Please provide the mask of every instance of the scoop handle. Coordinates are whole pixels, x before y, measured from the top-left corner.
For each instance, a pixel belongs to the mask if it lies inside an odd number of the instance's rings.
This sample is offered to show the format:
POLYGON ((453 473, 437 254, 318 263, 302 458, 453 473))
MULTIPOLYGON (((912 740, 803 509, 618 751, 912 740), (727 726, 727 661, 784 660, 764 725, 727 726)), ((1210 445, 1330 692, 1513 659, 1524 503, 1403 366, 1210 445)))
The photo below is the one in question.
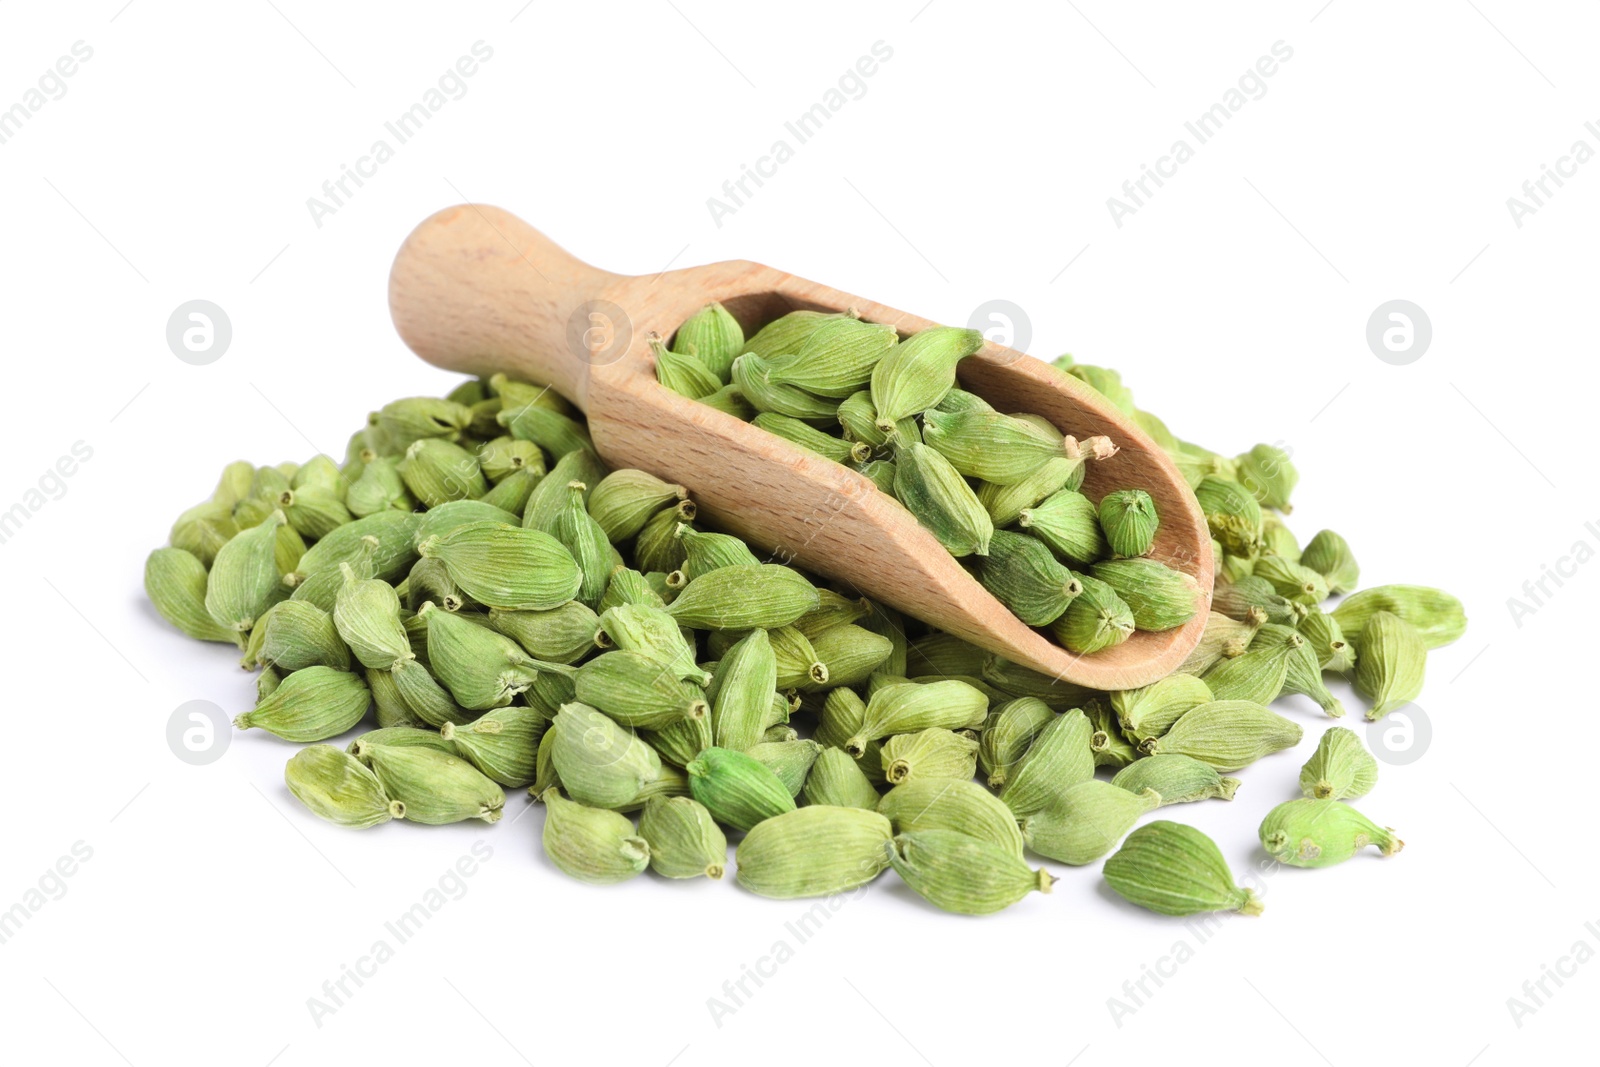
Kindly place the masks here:
POLYGON ((582 409, 585 405, 591 368, 621 359, 631 342, 631 327, 622 309, 604 298, 627 278, 598 269, 578 260, 514 214, 489 205, 464 204, 441 210, 418 225, 397 253, 388 283, 392 321, 404 342, 423 359, 444 369, 485 377, 499 371, 519 379, 546 383, 582 409))

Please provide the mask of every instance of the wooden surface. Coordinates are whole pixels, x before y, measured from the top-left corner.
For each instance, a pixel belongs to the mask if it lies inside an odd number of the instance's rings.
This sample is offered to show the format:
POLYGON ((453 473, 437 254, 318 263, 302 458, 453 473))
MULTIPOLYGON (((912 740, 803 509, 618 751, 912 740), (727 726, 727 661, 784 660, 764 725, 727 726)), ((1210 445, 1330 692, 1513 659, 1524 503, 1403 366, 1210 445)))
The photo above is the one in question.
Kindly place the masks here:
POLYGON ((509 212, 485 205, 461 205, 439 212, 418 226, 399 251, 390 277, 390 308, 400 336, 423 359, 447 369, 480 376, 497 372, 550 385, 586 412, 596 448, 611 467, 641 469, 689 488, 706 526, 737 534, 781 561, 854 587, 863 594, 1034 670, 1103 691, 1149 684, 1179 666, 1199 640, 1209 605, 1213 563, 1206 523, 1179 474, 1161 450, 1110 403, 1076 379, 1021 353, 990 343, 959 366, 960 383, 1004 411, 1038 413, 1077 438, 1103 433, 1121 448, 1116 457, 1090 463, 1083 491, 1094 499, 1115 488, 1143 488, 1154 498, 1163 522, 1151 555, 1192 575, 1201 589, 1195 619, 1177 631, 1137 633, 1121 646, 1085 657, 1069 652, 1024 625, 982 588, 903 507, 862 475, 657 384, 647 337, 652 330, 664 339, 709 300, 722 301, 749 333, 790 309, 858 310, 864 320, 893 324, 903 337, 936 323, 751 262, 725 262, 642 278, 612 274, 586 266, 509 212))

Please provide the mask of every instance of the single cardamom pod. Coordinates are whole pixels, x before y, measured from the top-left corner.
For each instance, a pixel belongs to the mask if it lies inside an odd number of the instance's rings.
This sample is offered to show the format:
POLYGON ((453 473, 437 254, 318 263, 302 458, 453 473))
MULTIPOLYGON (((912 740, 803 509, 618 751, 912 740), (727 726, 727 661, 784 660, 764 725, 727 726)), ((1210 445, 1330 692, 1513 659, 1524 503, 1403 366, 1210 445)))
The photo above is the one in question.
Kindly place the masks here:
POLYGON ((881 359, 896 347, 897 335, 893 326, 863 322, 858 319, 844 317, 826 321, 810 333, 801 345, 789 353, 775 354, 766 360, 770 380, 775 384, 796 387, 819 396, 842 399, 866 387, 881 359))
POLYGON ((925 778, 914 778, 892 788, 878 803, 877 811, 890 820, 895 833, 910 833, 926 830, 954 831, 989 842, 1004 849, 1019 859, 1023 858, 1024 844, 1015 816, 1007 806, 987 790, 969 780, 925 778))
POLYGON ((275 554, 277 529, 286 522, 280 511, 275 513, 258 526, 242 531, 219 548, 209 574, 205 599, 206 610, 217 624, 239 634, 248 633, 259 616, 271 606, 283 585, 275 554))
POLYGON ((1406 585, 1388 585, 1361 590, 1345 598, 1331 613, 1349 640, 1353 642, 1358 658, 1364 651, 1362 638, 1368 622, 1378 613, 1387 612, 1409 623, 1421 638, 1425 647, 1430 650, 1452 643, 1465 632, 1467 622, 1463 606, 1457 598, 1440 590, 1427 587, 1406 585))
POLYGON ((230 463, 223 469, 212 495, 212 503, 229 508, 249 496, 254 477, 254 466, 247 461, 240 460, 230 463))
POLYGON ((315 539, 325 536, 341 525, 352 520, 353 516, 344 503, 334 492, 314 485, 300 489, 284 490, 273 501, 284 514, 289 525, 304 537, 315 539))
POLYGON ((1074 489, 1081 483, 1085 462, 1084 457, 1072 458, 1063 455, 1052 457, 1026 478, 1008 485, 982 481, 977 490, 979 500, 988 511, 997 529, 1019 523, 1024 511, 1033 511, 1058 492, 1074 489))
POLYGON ((1315 868, 1331 866, 1348 860, 1365 847, 1375 844, 1386 857, 1401 851, 1404 844, 1391 829, 1380 827, 1350 805, 1334 800, 1302 798, 1283 803, 1269 812, 1260 827, 1260 840, 1266 851, 1277 861, 1296 867, 1315 868))
POLYGON ((1066 789, 1093 777, 1095 764, 1090 745, 1093 729, 1082 710, 1074 709, 1056 717, 1043 728, 1003 784, 999 797, 1019 819, 1035 814, 1059 800, 1066 789))
POLYGON ((1021 830, 1026 846, 1038 854, 1075 866, 1086 865, 1113 850, 1141 815, 1161 805, 1161 797, 1152 789, 1134 793, 1098 779, 1091 778, 1068 787, 1049 806, 1022 819, 1021 830))
MULTIPOLYGON (((412 711, 402 695, 391 671, 367 669, 363 672, 373 699, 375 717, 379 728, 419 728, 429 725, 412 711)), ((258 699, 272 690, 263 691, 261 680, 274 673, 270 669, 263 672, 262 679, 258 679, 258 699)), ((275 679, 273 687, 278 683, 275 679)))
POLYGON ((621 543, 637 535, 651 517, 660 511, 687 501, 688 493, 683 486, 666 482, 643 471, 621 470, 608 474, 594 486, 588 500, 588 512, 600 525, 612 543, 621 543))
POLYGON ((790 568, 773 564, 718 568, 691 580, 666 611, 681 624, 698 629, 727 630, 746 630, 787 625, 818 606, 819 598, 815 589, 805 577, 790 568))
POLYGON ((1278 556, 1294 562, 1301 562, 1302 549, 1294 535, 1276 514, 1263 514, 1263 554, 1278 556))
POLYGON ((1206 763, 1223 773, 1235 772, 1265 756, 1296 746, 1304 733, 1299 725, 1272 712, 1263 706, 1245 701, 1216 701, 1198 707, 1183 715, 1166 734, 1142 746, 1148 755, 1165 754, 1187 755, 1206 763))
POLYGON ((193 554, 183 549, 170 547, 156 549, 147 557, 144 574, 144 586, 148 597, 158 614, 186 635, 197 640, 221 642, 235 642, 237 632, 213 619, 205 605, 208 576, 205 564, 193 554))
POLYGON ((1331 692, 1323 681, 1322 668, 1317 652, 1303 633, 1279 624, 1266 624, 1255 640, 1255 647, 1264 650, 1281 646, 1287 647, 1287 668, 1282 692, 1304 695, 1314 700, 1329 717, 1340 718, 1346 713, 1343 705, 1331 692))
POLYGON ((757 409, 746 400, 742 392, 736 384, 727 384, 711 395, 700 398, 700 403, 746 422, 752 420, 757 413, 757 409))
POLYGON ((1366 716, 1369 721, 1380 720, 1392 711, 1407 705, 1419 696, 1423 686, 1428 646, 1422 633, 1399 616, 1383 610, 1373 614, 1362 629, 1355 681, 1356 690, 1373 702, 1366 716))
POLYGON ((1257 444, 1247 452, 1235 457, 1239 482, 1254 495, 1264 507, 1272 508, 1287 514, 1291 512, 1290 497, 1299 479, 1299 475, 1285 450, 1266 444, 1257 444))
MULTIPOLYGON (((1054 710, 1065 711, 1080 707, 1100 694, 1054 676, 1040 673, 990 654, 981 671, 982 680, 1005 696, 998 698, 1030 696, 1041 700, 1054 710)), ((991 700, 996 699, 991 692, 991 700)))
POLYGON ((669 390, 692 399, 698 399, 718 391, 724 384, 713 369, 692 352, 670 350, 653 334, 648 343, 654 356, 656 377, 659 383, 669 390))
POLYGON ((390 800, 375 774, 354 757, 332 745, 314 744, 298 751, 286 764, 284 778, 289 791, 317 816, 339 825, 359 829, 372 827, 405 815, 405 805, 397 800, 390 800))
MULTIPOLYGON (((521 516, 538 485, 544 476, 525 469, 515 472, 498 483, 480 498, 483 503, 499 508, 515 516, 521 516)), ((518 520, 514 525, 521 525, 518 520)))
POLYGON ((873 693, 867 701, 862 722, 856 733, 846 740, 843 747, 858 760, 864 756, 869 742, 900 734, 936 727, 955 730, 982 726, 987 711, 988 699, 983 692, 962 681, 945 680, 922 683, 908 682, 886 686, 873 693))
POLYGON ((1155 560, 1141 558, 1103 561, 1092 566, 1093 576, 1111 586, 1131 610, 1136 628, 1148 631, 1159 631, 1173 629, 1189 621, 1196 614, 1196 605, 1201 595, 1195 580, 1186 573, 1170 568, 1155 560))
POLYGON ((834 895, 871 882, 887 867, 892 831, 888 819, 873 811, 850 807, 813 806, 776 814, 752 828, 736 850, 737 879, 742 886, 759 895, 778 900, 834 895))
POLYGON ((640 874, 650 864, 651 850, 647 840, 636 832, 632 820, 614 811, 588 806, 563 797, 559 789, 552 787, 539 796, 547 809, 542 838, 545 853, 560 870, 577 880, 596 885, 616 884, 640 874))
POLYGON ((659 731, 643 731, 644 741, 656 751, 662 760, 678 768, 683 768, 714 742, 711 716, 703 716, 697 719, 686 719, 680 720, 659 731))
MULTIPOLYGON (((625 605, 642 605, 660 609, 665 607, 665 599, 645 575, 635 569, 620 566, 612 568, 611 577, 599 608, 602 614, 613 608, 625 605)), ((614 640, 617 635, 609 634, 614 640)))
POLYGON ((992 914, 1016 903, 1034 891, 1049 893, 1056 879, 1043 869, 1030 869, 1026 862, 1000 845, 951 830, 928 829, 896 835, 889 860, 902 879, 919 895, 943 910, 970 915, 992 914))
MULTIPOLYGON (((625 603, 606 609, 599 619, 599 630, 615 649, 642 654, 669 669, 676 678, 704 685, 710 681, 710 675, 695 662, 695 647, 675 620, 657 605, 638 603, 625 603)), ((617 585, 618 578, 614 573, 611 585, 617 585)))
POLYGON ((1279 556, 1262 555, 1255 563, 1251 574, 1267 581, 1278 593, 1291 601, 1313 606, 1327 599, 1329 591, 1326 579, 1318 572, 1310 567, 1279 556))
POLYGON ((1318 658, 1322 670, 1343 673, 1349 671, 1355 664, 1354 648, 1347 640, 1339 623, 1334 617, 1319 610, 1312 610, 1299 624, 1299 631, 1318 658))
POLYGON ((1132 415, 1135 410, 1131 391, 1124 385, 1118 372, 1112 369, 1073 362, 1069 354, 1055 360, 1058 367, 1105 397, 1126 414, 1132 415))
POLYGON ((1165 734, 1183 715, 1197 707, 1217 699, 1206 682, 1192 675, 1175 674, 1139 689, 1116 692, 1111 695, 1111 703, 1125 736, 1135 744, 1139 745, 1165 734))
POLYGON ((447 611, 456 612, 475 606, 472 600, 449 576, 448 569, 440 559, 418 559, 402 584, 405 592, 403 604, 406 609, 415 612, 424 603, 431 601, 447 611))
POLYGON ((840 464, 864 463, 871 458, 872 446, 859 442, 850 442, 823 432, 798 419, 771 412, 761 412, 752 420, 756 426, 816 454, 840 464))
POLYGON ((947 413, 952 413, 975 410, 980 411, 995 410, 992 406, 981 397, 957 387, 952 387, 935 407, 936 410, 947 413))
POLYGON ((1334 727, 1324 732, 1314 753, 1301 770, 1299 784, 1305 797, 1323 800, 1348 800, 1365 796, 1376 786, 1379 768, 1375 759, 1366 749, 1358 735, 1346 728, 1334 727))
MULTIPOLYGON (((566 505, 553 519, 548 532, 565 548, 576 565, 580 578, 575 597, 592 609, 597 606, 608 582, 614 551, 603 528, 588 513, 585 502, 586 483, 574 481, 567 485, 568 493, 566 505)), ((552 607, 558 605, 546 603, 532 606, 552 607)), ((527 531, 518 531, 526 538, 527 531)))
POLYGON ((301 558, 294 571, 303 580, 329 568, 338 572, 340 563, 356 564, 364 557, 370 558, 373 577, 392 582, 401 580, 417 558, 414 545, 414 536, 422 520, 422 515, 385 510, 347 523, 312 545, 301 558))
POLYGON ((543 451, 533 442, 515 439, 509 436, 498 436, 478 446, 477 456, 480 468, 491 483, 498 484, 517 472, 526 471, 541 477, 547 472, 543 451))
POLYGON ((1266 612, 1258 607, 1247 610, 1245 620, 1236 620, 1214 609, 1209 612, 1204 632, 1195 649, 1175 673, 1202 676, 1225 658, 1236 658, 1248 650, 1256 634, 1266 622, 1266 612))
POLYGON ((386 674, 407 711, 407 718, 437 729, 448 723, 462 724, 471 720, 471 715, 458 704, 451 694, 447 692, 426 666, 417 659, 406 658, 397 661, 388 672, 369 672, 386 674))
POLYGON ((503 405, 495 420, 514 438, 532 441, 553 456, 560 457, 576 451, 593 451, 593 443, 584 424, 564 414, 539 405, 525 405, 509 406, 503 405))
POLYGON ((725 384, 730 380, 732 363, 746 349, 744 333, 739 323, 722 304, 712 301, 692 316, 679 327, 673 341, 673 351, 694 355, 712 371, 721 383, 725 384))
POLYGON ((422 557, 442 559, 452 579, 475 601, 493 608, 539 610, 558 607, 580 594, 584 578, 570 551, 556 538, 538 531, 496 522, 470 522, 444 534, 427 537, 417 547, 422 557))
POLYGON ((798 387, 777 382, 772 379, 769 361, 754 352, 747 351, 736 359, 732 368, 732 383, 742 397, 758 411, 770 411, 796 418, 819 421, 830 420, 836 416, 837 400, 817 396, 798 387))
POLYGON ((365 464, 360 475, 351 484, 347 492, 346 505, 353 516, 361 518, 388 510, 411 512, 417 503, 398 471, 398 460, 385 456, 375 456, 365 464))
POLYGON ((417 499, 430 508, 450 501, 482 497, 489 487, 475 456, 460 446, 440 438, 422 438, 405 448, 405 456, 396 466, 406 486, 417 499))
POLYGON ((1264 579, 1246 576, 1218 588, 1213 595, 1212 610, 1239 621, 1249 621, 1255 612, 1264 614, 1266 621, 1294 625, 1310 611, 1304 606, 1295 604, 1277 593, 1271 584, 1264 579))
POLYGON ((1090 654, 1121 644, 1135 631, 1135 618, 1131 607, 1112 586, 1096 577, 1075 573, 1082 590, 1071 602, 1061 617, 1050 624, 1049 631, 1064 648, 1080 654, 1090 654))
POLYGON ((458 726, 447 722, 440 729, 440 739, 454 744, 456 752, 487 777, 506 788, 519 788, 531 784, 536 776, 536 759, 539 743, 550 722, 542 714, 529 707, 510 706, 490 711, 472 722, 458 726))
MULTIPOLYGON (((1291 655, 1296 649, 1288 640, 1275 646, 1261 645, 1236 658, 1223 660, 1203 677, 1215 700, 1246 701, 1261 705, 1271 704, 1283 691, 1291 655)), ((1304 645, 1298 634, 1292 634, 1293 642, 1304 645)))
POLYGON ((390 668, 397 660, 411 656, 410 643, 400 618, 400 602, 395 590, 387 583, 380 580, 359 578, 350 564, 341 564, 342 586, 337 594, 331 620, 338 633, 363 666, 375 669, 390 668))
POLYGON ((924 416, 923 438, 927 445, 944 455, 961 474, 999 485, 1011 485, 1028 479, 1050 460, 1070 454, 1064 438, 1057 430, 1043 428, 1028 420, 991 411, 966 412, 949 414, 929 410, 924 416))
POLYGON ((852 394, 839 404, 837 415, 838 421, 849 441, 866 445, 873 450, 889 450, 894 439, 906 444, 921 440, 920 429, 914 416, 899 420, 890 431, 885 431, 878 426, 878 414, 868 391, 863 390, 852 394))
POLYGON ((488 618, 492 628, 517 642, 533 658, 564 664, 575 664, 596 649, 595 637, 602 629, 600 618, 591 608, 576 599, 558 607, 541 611, 510 611, 491 608, 488 618))
POLYGON ((808 685, 825 686, 831 679, 825 664, 821 663, 815 650, 804 634, 792 625, 771 628, 767 632, 777 664, 777 688, 786 690, 808 685))
POLYGON ((685 557, 682 572, 686 578, 691 579, 722 567, 756 565, 761 562, 742 540, 730 535, 698 531, 685 524, 680 524, 674 533, 682 543, 685 557))
POLYGON ((753 353, 764 359, 797 351, 814 332, 830 321, 855 316, 806 310, 798 310, 787 313, 769 323, 745 341, 741 348, 741 353, 753 353))
POLYGON ((1117 716, 1105 701, 1097 699, 1089 702, 1083 709, 1090 722, 1093 732, 1090 739, 1090 748, 1096 767, 1109 767, 1115 770, 1123 768, 1140 758, 1140 754, 1122 732, 1117 716))
POLYGON ((993 534, 988 555, 978 559, 975 571, 983 586, 1026 625, 1040 627, 1047 626, 1061 616, 1082 591, 1082 584, 1066 567, 1059 563, 1043 542, 1026 534, 997 530, 993 534))
POLYGON ((536 666, 512 640, 466 617, 444 611, 426 603, 417 615, 426 621, 428 658, 431 671, 462 707, 471 710, 487 710, 509 704, 515 696, 531 686, 538 672, 536 666))
MULTIPOLYGON (((235 514, 236 506, 212 501, 187 510, 174 523, 169 534, 169 542, 172 547, 193 553, 207 569, 211 567, 220 548, 241 530, 235 514)), ((265 516, 257 516, 257 522, 265 516)))
POLYGON ((881 755, 886 780, 894 786, 913 780, 970 780, 976 772, 978 741, 948 729, 930 728, 912 733, 903 733, 889 738, 884 744, 881 755))
POLYGON ((260 728, 283 739, 300 743, 322 741, 348 731, 362 720, 370 703, 370 694, 361 677, 325 666, 311 666, 287 675, 276 688, 250 711, 235 717, 234 726, 242 730, 260 728))
POLYGON ((1331 593, 1348 593, 1355 590, 1359 582, 1360 571, 1359 564, 1345 539, 1332 530, 1325 529, 1318 532, 1306 546, 1299 559, 1300 563, 1323 575, 1331 593))
POLYGON ((817 682, 814 677, 799 687, 806 692, 820 692, 829 687, 862 685, 874 673, 881 669, 894 650, 893 640, 856 625, 839 625, 827 629, 810 639, 817 664, 823 668, 825 682, 817 682))
POLYGON ((471 424, 472 414, 469 407, 451 400, 428 397, 414 397, 393 401, 377 411, 378 424, 391 448, 402 452, 418 439, 438 437, 453 442, 458 441, 471 424))
POLYGON ((1112 778, 1111 784, 1137 794, 1150 790, 1159 796, 1161 805, 1191 802, 1212 798, 1232 800, 1240 783, 1239 779, 1222 776, 1209 765, 1186 755, 1166 754, 1141 758, 1126 766, 1112 778))
POLYGON ((751 746, 747 753, 772 771, 790 792, 791 797, 798 799, 822 746, 811 739, 796 738, 774 741, 763 741, 751 746))
POLYGON ((710 710, 702 687, 677 679, 670 670, 651 657, 636 652, 615 651, 602 654, 578 668, 575 679, 577 701, 599 709, 623 727, 661 729, 681 719, 704 717, 710 710))
MULTIPOLYGON (((555 517, 567 506, 571 482, 579 482, 588 487, 596 486, 609 472, 590 449, 580 449, 562 454, 550 469, 548 474, 536 484, 525 505, 522 515, 521 527, 548 533, 555 517)), ((586 506, 592 493, 585 491, 586 506)))
POLYGON ((1248 915, 1260 915, 1264 907, 1252 890, 1238 887, 1219 848, 1208 836, 1193 827, 1161 819, 1134 830, 1117 853, 1105 861, 1104 876, 1115 892, 1136 905, 1164 915, 1181 916, 1217 911, 1233 911, 1248 915))
POLYGON ((795 808, 793 795, 772 770, 749 754, 713 746, 701 752, 685 769, 689 775, 691 794, 710 811, 717 821, 740 830, 749 831, 763 821, 795 808))
POLYGON ((721 880, 725 870, 727 843, 725 835, 704 806, 689 797, 653 797, 643 806, 638 832, 649 844, 650 869, 665 877, 677 879, 704 877, 721 880))
POLYGON ((1101 501, 1098 511, 1099 521, 1112 551, 1119 557, 1137 557, 1145 555, 1149 551, 1159 524, 1158 514, 1153 500, 1144 490, 1126 489, 1107 494, 1101 501))
POLYGON ((578 703, 570 703, 562 706, 548 731, 556 734, 551 753, 552 766, 563 787, 578 802, 598 807, 617 808, 632 802, 646 786, 660 776, 661 764, 658 754, 640 738, 594 708, 578 703))
POLYGON ((334 620, 327 612, 307 602, 289 600, 276 605, 261 621, 262 638, 260 657, 263 663, 271 665, 286 673, 317 665, 327 666, 342 671, 349 671, 351 664, 351 651, 336 629, 334 620))
POLYGON ((994 532, 993 522, 969 484, 942 454, 917 440, 905 446, 896 443, 894 495, 952 556, 986 555, 994 532))
POLYGON ((920 331, 888 350, 873 368, 870 386, 871 399, 879 414, 880 426, 886 433, 900 419, 924 413, 937 406, 954 384, 956 367, 960 360, 978 351, 985 343, 982 334, 975 330, 949 327, 934 327, 920 331))
POLYGON ((879 806, 879 794, 856 760, 841 748, 825 747, 819 751, 804 784, 802 794, 807 805, 863 808, 869 810, 877 810, 879 806))
POLYGON ((446 740, 437 730, 406 726, 381 727, 361 734, 348 744, 345 751, 358 759, 363 759, 369 746, 377 744, 396 746, 412 745, 435 748, 453 755, 459 754, 455 743, 446 740))
POLYGON ((1259 551, 1263 535, 1263 522, 1259 501, 1247 488, 1235 481, 1225 478, 1209 476, 1202 479, 1194 491, 1214 537, 1231 553, 1253 559, 1259 551))

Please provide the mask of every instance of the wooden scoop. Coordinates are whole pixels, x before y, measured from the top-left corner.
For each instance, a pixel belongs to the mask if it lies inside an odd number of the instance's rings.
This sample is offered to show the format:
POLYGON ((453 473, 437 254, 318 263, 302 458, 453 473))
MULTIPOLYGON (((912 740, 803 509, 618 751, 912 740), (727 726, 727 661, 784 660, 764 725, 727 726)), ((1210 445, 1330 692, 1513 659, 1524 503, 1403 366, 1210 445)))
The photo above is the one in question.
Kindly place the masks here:
POLYGON ((483 376, 498 372, 549 385, 584 411, 599 456, 614 468, 638 468, 687 487, 707 523, 818 575, 845 583, 863 594, 1010 660, 1064 681, 1104 691, 1149 685, 1178 667, 1195 647, 1205 624, 1213 571, 1210 535, 1197 503, 1173 464, 1145 433, 1100 394, 1042 361, 991 343, 959 365, 959 383, 1004 412, 1036 412, 1076 438, 1105 434, 1120 448, 1113 458, 1089 462, 1083 491, 1094 500, 1117 488, 1142 488, 1154 498, 1161 520, 1152 556, 1193 576, 1202 591, 1195 619, 1176 631, 1136 633, 1120 646, 1089 655, 1071 653, 1022 623, 980 585, 896 500, 878 491, 867 477, 657 384, 648 335, 669 339, 680 324, 711 300, 722 302, 748 333, 791 310, 857 311, 864 320, 893 325, 903 337, 936 323, 751 262, 735 261, 635 277, 601 271, 578 261, 520 219, 494 206, 461 205, 438 212, 415 229, 397 254, 388 286, 392 316, 402 338, 421 358, 448 370, 483 376))

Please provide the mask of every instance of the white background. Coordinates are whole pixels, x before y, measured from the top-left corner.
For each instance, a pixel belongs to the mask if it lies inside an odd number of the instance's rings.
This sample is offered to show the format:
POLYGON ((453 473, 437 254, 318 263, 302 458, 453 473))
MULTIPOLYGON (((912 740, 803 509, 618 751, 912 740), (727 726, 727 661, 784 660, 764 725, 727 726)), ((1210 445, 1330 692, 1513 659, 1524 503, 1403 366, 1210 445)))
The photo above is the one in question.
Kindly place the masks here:
MULTIPOLYGON (((80 39, 94 55, 0 150, 0 278, 8 370, 0 511, 19 501, 80 440, 94 452, 0 549, 7 579, 1 910, 22 900, 78 841, 93 852, 0 950, 1 1046, 8 1062, 275 1064, 381 1062, 710 1064, 816 1062, 1104 1064, 1183 1054, 1188 1062, 1505 1064, 1589 1060, 1600 963, 1583 964, 1518 1024, 1506 1002, 1583 942, 1600 951, 1592 822, 1596 573, 1585 564, 1536 606, 1521 587, 1600 532, 1593 473, 1594 245, 1600 163, 1583 167, 1518 227, 1505 203, 1600 119, 1589 5, 1345 0, 1235 4, 810 3, 790 10, 702 0, 444 5, 10 1, 0 6, 0 108, 11 106, 80 39), (520 794, 501 824, 343 832, 301 811, 280 784, 289 746, 252 732, 209 767, 179 762, 164 734, 173 709, 195 698, 243 711, 253 692, 229 648, 190 643, 154 617, 140 593, 142 561, 180 510, 206 497, 223 462, 337 455, 371 407, 454 384, 407 353, 390 326, 384 288, 391 255, 416 221, 463 198, 511 208, 589 262, 634 274, 731 258, 756 259, 953 324, 996 297, 1027 309, 1032 353, 1109 364, 1181 435, 1232 453, 1261 440, 1285 442, 1303 475, 1292 525, 1303 537, 1331 524, 1356 546, 1367 582, 1435 583, 1465 598, 1472 628, 1429 660, 1430 747, 1408 766, 1389 766, 1361 808, 1410 842, 1402 856, 1271 876, 1263 918, 1229 920, 1204 944, 1187 926, 1123 906, 1088 868, 986 921, 937 914, 890 877, 845 904, 803 945, 784 927, 808 905, 758 900, 729 882, 583 887, 550 868, 520 794), (1294 51, 1254 98, 1120 229, 1105 205, 1280 40, 1294 51), (319 227, 305 206, 480 39, 494 54, 413 140, 319 227), (705 204, 881 40, 894 54, 815 138, 719 227, 705 204), (306 1006, 481 839, 494 850, 447 906, 318 1027, 306 1006), (1372 309, 1396 297, 1417 302, 1433 321, 1432 347, 1407 367, 1381 363, 1364 341, 1372 309), (195 297, 226 309, 234 341, 214 365, 189 366, 166 347, 168 314, 195 297), (707 1004, 784 940, 795 951, 736 1012, 715 1022, 707 1004), (1136 1006, 1122 986, 1158 965, 1171 975, 1136 1006)), ((1284 705, 1308 730, 1302 748, 1247 769, 1238 798, 1167 811, 1213 834, 1238 872, 1260 861, 1256 823, 1284 798, 1326 721, 1300 699, 1284 705)))

